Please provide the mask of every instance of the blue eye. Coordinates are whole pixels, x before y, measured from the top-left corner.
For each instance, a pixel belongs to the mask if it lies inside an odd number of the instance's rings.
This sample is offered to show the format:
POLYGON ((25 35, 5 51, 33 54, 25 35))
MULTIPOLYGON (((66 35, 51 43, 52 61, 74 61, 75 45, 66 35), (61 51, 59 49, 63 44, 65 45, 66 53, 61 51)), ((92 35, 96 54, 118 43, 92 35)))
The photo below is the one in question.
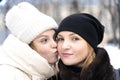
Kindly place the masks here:
POLYGON ((47 43, 48 39, 44 38, 39 41, 42 43, 47 43))

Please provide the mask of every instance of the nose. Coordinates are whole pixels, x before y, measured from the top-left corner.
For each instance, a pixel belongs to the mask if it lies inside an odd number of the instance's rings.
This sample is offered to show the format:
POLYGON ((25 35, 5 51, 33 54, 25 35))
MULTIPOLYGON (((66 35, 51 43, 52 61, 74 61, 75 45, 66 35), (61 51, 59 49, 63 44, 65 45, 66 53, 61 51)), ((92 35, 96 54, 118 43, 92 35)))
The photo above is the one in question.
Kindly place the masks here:
POLYGON ((57 48, 57 42, 53 40, 51 43, 51 47, 53 48, 57 48))
POLYGON ((66 50, 70 49, 70 42, 67 40, 66 40, 63 42, 62 49, 66 50))

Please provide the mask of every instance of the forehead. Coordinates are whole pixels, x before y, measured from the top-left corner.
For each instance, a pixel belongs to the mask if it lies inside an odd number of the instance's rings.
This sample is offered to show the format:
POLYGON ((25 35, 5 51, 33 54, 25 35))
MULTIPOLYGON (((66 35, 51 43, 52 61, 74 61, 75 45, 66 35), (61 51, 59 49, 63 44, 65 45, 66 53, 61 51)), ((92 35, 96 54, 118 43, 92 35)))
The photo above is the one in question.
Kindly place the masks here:
POLYGON ((52 35, 55 33, 55 30, 51 29, 49 30, 47 30, 38 35, 37 37, 45 36, 52 35))

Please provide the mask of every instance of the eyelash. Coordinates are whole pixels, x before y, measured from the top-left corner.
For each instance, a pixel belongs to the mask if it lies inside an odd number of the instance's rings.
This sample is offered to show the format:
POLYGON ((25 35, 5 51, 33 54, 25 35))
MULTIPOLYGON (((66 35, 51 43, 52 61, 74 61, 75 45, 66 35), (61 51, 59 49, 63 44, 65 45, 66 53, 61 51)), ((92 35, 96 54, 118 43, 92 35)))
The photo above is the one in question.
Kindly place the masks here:
POLYGON ((75 37, 71 39, 75 41, 78 40, 80 39, 76 37, 75 37))
MULTIPOLYGON (((74 41, 81 40, 79 38, 75 37, 74 37, 70 40, 74 41)), ((63 38, 57 38, 57 42, 62 41, 65 39, 63 38)))
POLYGON ((41 39, 40 41, 41 43, 45 43, 49 40, 45 39, 41 39))
POLYGON ((56 40, 57 42, 65 40, 62 38, 57 38, 56 40))

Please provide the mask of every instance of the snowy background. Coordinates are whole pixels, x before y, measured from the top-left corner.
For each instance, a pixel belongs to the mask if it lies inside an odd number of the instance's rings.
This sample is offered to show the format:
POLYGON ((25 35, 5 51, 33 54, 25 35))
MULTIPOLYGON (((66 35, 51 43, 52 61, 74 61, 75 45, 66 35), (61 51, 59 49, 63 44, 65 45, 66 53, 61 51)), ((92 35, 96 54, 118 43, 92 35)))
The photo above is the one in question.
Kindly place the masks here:
POLYGON ((109 55, 111 63, 115 69, 120 68, 120 48, 118 46, 110 44, 105 45, 104 47, 107 51, 109 55))

